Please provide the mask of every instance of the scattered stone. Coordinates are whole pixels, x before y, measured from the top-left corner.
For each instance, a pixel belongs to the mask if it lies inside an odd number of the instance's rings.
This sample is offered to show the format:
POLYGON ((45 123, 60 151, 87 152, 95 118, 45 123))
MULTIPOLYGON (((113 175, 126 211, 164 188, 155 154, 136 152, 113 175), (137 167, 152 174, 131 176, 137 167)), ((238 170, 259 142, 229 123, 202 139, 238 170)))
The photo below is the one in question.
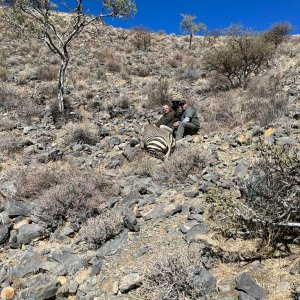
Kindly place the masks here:
POLYGON ((37 224, 25 224, 19 228, 17 236, 17 243, 20 244, 29 244, 31 241, 40 239, 44 237, 44 229, 40 226, 37 224))
POLYGON ((128 293, 128 292, 141 286, 142 284, 140 276, 138 273, 132 273, 122 277, 122 278, 120 282, 119 287, 121 293, 128 293))
POLYGON ((134 256, 135 258, 139 258, 140 257, 152 249, 148 246, 143 246, 143 248, 142 246, 134 256))
POLYGON ((237 277, 236 282, 236 289, 244 292, 255 299, 256 300, 262 300, 266 298, 266 294, 263 288, 258 285, 252 278, 249 273, 245 272, 244 272, 237 277))
POLYGON ((198 188, 195 187, 189 190, 185 190, 183 193, 184 198, 185 197, 194 198, 198 196, 199 195, 199 191, 198 188))
POLYGON ((5 243, 8 240, 9 236, 9 231, 7 226, 5 225, 0 225, 0 245, 5 243))
POLYGON ((193 240, 197 240, 197 236, 200 235, 205 234, 209 232, 209 228, 203 223, 201 223, 193 227, 186 233, 185 238, 187 242, 191 242, 193 240))
POLYGON ((200 223, 196 220, 191 220, 193 221, 190 221, 181 225, 180 228, 181 232, 184 234, 186 234, 190 229, 199 224, 200 223))
POLYGON ((107 256, 113 255, 119 251, 120 251, 123 245, 127 242, 128 238, 128 230, 124 230, 119 236, 114 239, 110 240, 101 247, 96 253, 97 257, 100 258, 107 256))
POLYGON ((56 261, 63 267, 66 269, 68 275, 72 275, 76 273, 79 269, 83 267, 83 262, 81 258, 77 255, 69 252, 68 250, 56 251, 56 250, 52 252, 51 253, 52 258, 56 261))
POLYGON ((195 220, 199 222, 199 223, 204 222, 204 217, 202 215, 198 214, 190 214, 187 216, 187 220, 195 220))
POLYGON ((200 267, 195 273, 192 279, 192 282, 194 286, 202 292, 202 294, 206 295, 216 290, 216 280, 214 276, 208 271, 203 267, 200 267))
POLYGON ((137 220, 135 215, 130 209, 126 208, 125 208, 123 212, 124 218, 124 226, 127 228, 131 231, 138 232, 140 230, 140 226, 137 224, 137 220))
POLYGON ((290 270, 290 274, 295 275, 300 275, 300 261, 296 263, 290 270))
POLYGON ((29 202, 25 202, 17 200, 14 200, 10 199, 5 202, 4 205, 5 210, 8 212, 9 217, 24 216, 30 216, 32 213, 32 206, 29 202))
POLYGON ((39 272, 39 270, 43 257, 34 252, 25 252, 25 253, 18 264, 11 268, 8 273, 9 275, 14 277, 21 278, 25 277, 27 275, 35 274, 39 272))

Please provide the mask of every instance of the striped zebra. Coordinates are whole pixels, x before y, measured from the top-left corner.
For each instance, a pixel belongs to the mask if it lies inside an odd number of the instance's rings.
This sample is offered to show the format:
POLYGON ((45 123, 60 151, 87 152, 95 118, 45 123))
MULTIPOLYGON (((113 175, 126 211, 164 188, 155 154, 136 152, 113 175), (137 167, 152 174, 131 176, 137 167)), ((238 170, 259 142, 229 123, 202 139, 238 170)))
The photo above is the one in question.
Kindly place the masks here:
POLYGON ((147 124, 144 128, 144 131, 142 136, 142 140, 144 144, 144 146, 149 152, 151 154, 158 157, 165 153, 165 158, 168 158, 172 150, 174 150, 176 144, 175 140, 170 132, 161 128, 155 126, 151 124, 147 124))

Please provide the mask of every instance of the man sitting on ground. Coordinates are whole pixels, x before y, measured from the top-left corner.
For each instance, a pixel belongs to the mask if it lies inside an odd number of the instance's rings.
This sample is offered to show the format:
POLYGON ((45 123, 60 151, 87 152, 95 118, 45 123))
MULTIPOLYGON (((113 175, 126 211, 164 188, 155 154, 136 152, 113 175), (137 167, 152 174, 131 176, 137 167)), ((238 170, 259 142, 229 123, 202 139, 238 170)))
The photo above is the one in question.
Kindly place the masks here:
POLYGON ((180 118, 180 120, 174 123, 173 126, 176 130, 175 136, 177 141, 182 139, 186 134, 196 134, 200 127, 200 124, 199 119, 196 112, 194 108, 188 105, 185 100, 181 100, 179 104, 181 107, 183 112, 180 118))
POLYGON ((176 120, 175 119, 175 114, 168 105, 163 105, 163 116, 154 124, 158 127, 162 128, 171 132, 173 131, 173 125, 176 120))

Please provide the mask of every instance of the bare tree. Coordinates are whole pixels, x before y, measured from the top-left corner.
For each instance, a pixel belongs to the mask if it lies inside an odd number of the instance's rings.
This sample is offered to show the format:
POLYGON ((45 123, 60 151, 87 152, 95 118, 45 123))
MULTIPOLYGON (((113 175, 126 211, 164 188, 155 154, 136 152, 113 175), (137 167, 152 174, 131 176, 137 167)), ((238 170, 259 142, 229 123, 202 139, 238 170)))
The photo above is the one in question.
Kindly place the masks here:
POLYGON ((44 41, 52 52, 60 58, 61 62, 58 79, 58 104, 60 113, 64 116, 64 89, 66 70, 69 63, 69 47, 71 43, 82 31, 85 27, 92 23, 102 22, 105 17, 115 17, 124 18, 129 17, 136 12, 136 8, 135 3, 131 0, 102 0, 102 7, 99 7, 99 12, 94 16, 90 15, 85 8, 89 2, 95 2, 97 5, 97 1, 78 0, 68 1, 73 3, 73 6, 65 4, 61 4, 70 14, 70 19, 66 22, 62 17, 55 9, 57 9, 57 1, 45 0, 10 0, 6 1, 0 0, 0 3, 9 2, 10 6, 4 10, 2 15, 10 22, 13 22, 19 29, 28 30, 44 41), (64 26, 59 26, 63 19, 64 26))
POLYGON ((194 21, 196 18, 196 16, 182 14, 183 19, 182 20, 180 24, 180 28, 190 36, 189 43, 189 49, 191 49, 192 39, 193 35, 200 31, 205 32, 207 29, 206 25, 203 23, 197 23, 199 24, 194 23, 194 21))

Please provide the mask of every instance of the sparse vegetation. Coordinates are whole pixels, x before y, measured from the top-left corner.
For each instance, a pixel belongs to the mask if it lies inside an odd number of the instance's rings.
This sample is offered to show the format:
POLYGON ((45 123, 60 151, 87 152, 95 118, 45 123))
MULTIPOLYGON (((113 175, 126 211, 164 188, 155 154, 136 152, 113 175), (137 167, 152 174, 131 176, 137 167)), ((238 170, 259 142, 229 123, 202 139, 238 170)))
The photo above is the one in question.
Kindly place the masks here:
POLYGON ((239 26, 233 26, 225 30, 226 39, 222 43, 217 46, 213 46, 207 50, 203 60, 204 65, 207 70, 216 72, 227 78, 233 88, 234 87, 239 86, 245 88, 249 82, 249 78, 253 75, 257 75, 262 69, 266 67, 274 52, 274 46, 264 40, 260 34, 260 36, 239 26))
POLYGON ((158 170, 156 175, 162 180, 167 181, 172 184, 172 183, 183 182, 187 179, 189 174, 200 174, 203 169, 205 168, 207 161, 205 154, 201 151, 197 145, 193 145, 188 148, 184 149, 177 150, 168 160, 163 163, 162 167, 158 170))
POLYGON ((133 28, 131 41, 134 46, 139 50, 146 50, 150 47, 151 43, 151 35, 149 31, 146 28, 142 27, 135 27, 137 28, 133 28))
POLYGON ((80 231, 80 235, 86 240, 90 243, 94 245, 99 246, 103 245, 105 242, 119 234, 122 230, 124 226, 123 223, 123 218, 119 215, 112 211, 108 211, 99 215, 95 217, 89 218, 86 222, 82 227, 80 231))
POLYGON ((283 42, 292 31, 293 30, 292 26, 288 23, 274 23, 269 30, 264 33, 263 34, 263 38, 264 38, 266 42, 270 42, 272 43, 277 47, 283 42))
POLYGON ((154 81, 149 83, 147 87, 147 91, 148 101, 149 106, 155 106, 164 104, 168 103, 172 99, 169 97, 171 97, 169 89, 169 83, 167 79, 165 78, 161 78, 157 81, 154 81))
POLYGON ((108 205, 108 197, 112 194, 111 185, 101 174, 93 175, 82 172, 71 172, 63 174, 60 183, 53 186, 46 190, 35 200, 36 212, 50 227, 55 228, 60 225, 62 225, 67 221, 77 227, 91 217, 94 217, 101 213, 104 208, 108 205))
POLYGON ((230 191, 212 189, 208 195, 207 200, 211 204, 210 216, 220 226, 219 228, 226 236, 233 237, 240 236, 248 238, 259 237, 260 241, 259 248, 261 248, 271 255, 282 246, 285 246, 281 250, 289 252, 288 243, 298 242, 300 220, 299 215, 300 200, 299 179, 300 161, 296 149, 292 148, 265 146, 259 149, 260 157, 252 172, 249 179, 245 182, 245 186, 242 190, 242 198, 230 191))

